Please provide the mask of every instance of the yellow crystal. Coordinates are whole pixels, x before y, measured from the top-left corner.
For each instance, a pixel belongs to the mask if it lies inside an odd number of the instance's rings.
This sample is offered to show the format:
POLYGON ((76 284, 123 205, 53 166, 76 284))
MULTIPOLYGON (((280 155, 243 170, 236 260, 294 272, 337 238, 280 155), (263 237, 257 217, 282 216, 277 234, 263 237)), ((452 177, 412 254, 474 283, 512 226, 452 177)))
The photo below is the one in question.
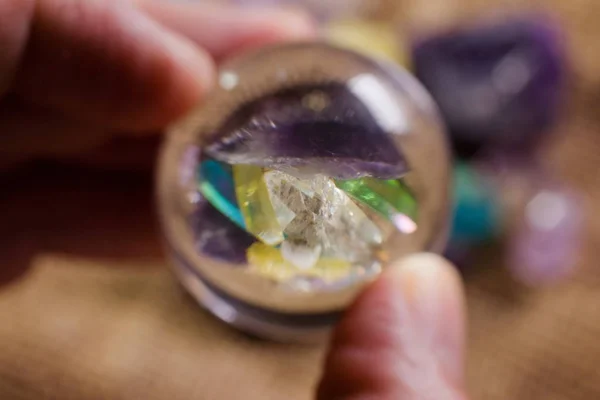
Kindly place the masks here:
POLYGON ((332 44, 371 56, 385 59, 406 67, 408 63, 405 50, 404 50, 400 39, 400 35, 396 32, 393 25, 384 22, 360 20, 340 20, 329 24, 326 31, 326 37, 332 44))
POLYGON ((351 271, 352 264, 345 260, 330 258, 322 258, 317 261, 315 265, 307 269, 302 269, 297 267, 289 261, 285 260, 280 250, 262 243, 254 243, 247 251, 248 262, 252 270, 260 275, 278 282, 285 282, 299 275, 310 278, 319 278, 325 281, 333 281, 347 277, 351 271))
POLYGON ((246 230, 268 245, 276 245, 280 243, 284 240, 284 236, 282 228, 274 211, 264 179, 263 168, 250 165, 234 165, 233 170, 236 198, 246 226, 246 230))

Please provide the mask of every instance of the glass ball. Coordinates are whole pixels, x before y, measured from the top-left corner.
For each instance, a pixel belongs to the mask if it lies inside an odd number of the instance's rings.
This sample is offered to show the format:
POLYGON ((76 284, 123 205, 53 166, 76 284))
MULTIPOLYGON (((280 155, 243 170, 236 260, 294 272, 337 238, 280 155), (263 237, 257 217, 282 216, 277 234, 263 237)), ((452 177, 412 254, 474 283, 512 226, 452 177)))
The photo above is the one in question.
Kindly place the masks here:
POLYGON ((269 47, 247 53, 221 66, 217 87, 208 99, 172 128, 164 146, 158 178, 159 208, 165 240, 181 282, 204 306, 221 319, 241 329, 269 338, 302 341, 321 336, 363 287, 396 259, 415 252, 443 250, 448 230, 450 157, 444 129, 433 102, 415 79, 400 67, 323 43, 297 43, 269 47))

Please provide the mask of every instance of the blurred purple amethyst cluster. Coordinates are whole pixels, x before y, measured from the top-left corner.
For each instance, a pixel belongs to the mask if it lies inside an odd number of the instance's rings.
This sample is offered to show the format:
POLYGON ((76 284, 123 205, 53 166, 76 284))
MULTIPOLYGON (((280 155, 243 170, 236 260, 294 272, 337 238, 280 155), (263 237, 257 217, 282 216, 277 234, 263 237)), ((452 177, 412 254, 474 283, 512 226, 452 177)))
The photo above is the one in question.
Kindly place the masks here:
POLYGON ((460 156, 469 157, 486 147, 501 148, 507 151, 533 149, 546 132, 550 130, 558 115, 565 84, 565 57, 558 28, 551 20, 536 16, 459 29, 416 41, 413 48, 413 64, 416 75, 435 98, 449 128, 455 149, 460 156))
POLYGON ((435 100, 444 118, 457 159, 455 178, 455 210, 452 239, 446 254, 461 265, 468 264, 469 248, 504 235, 506 239, 508 268, 518 280, 529 285, 552 283, 569 274, 576 262, 583 226, 582 200, 576 191, 550 174, 539 160, 538 149, 545 138, 553 131, 565 100, 567 79, 566 51, 559 25, 548 17, 528 15, 496 22, 487 22, 420 37, 412 42, 412 54, 414 72, 435 100))

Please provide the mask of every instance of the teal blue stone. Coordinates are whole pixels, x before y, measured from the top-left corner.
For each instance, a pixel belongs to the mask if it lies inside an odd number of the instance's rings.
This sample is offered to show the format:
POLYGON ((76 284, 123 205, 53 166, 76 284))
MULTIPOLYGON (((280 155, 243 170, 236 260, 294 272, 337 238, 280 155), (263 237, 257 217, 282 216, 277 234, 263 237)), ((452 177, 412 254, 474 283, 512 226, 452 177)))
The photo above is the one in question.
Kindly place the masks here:
POLYGON ((227 217, 240 228, 246 230, 244 219, 237 202, 235 192, 235 188, 232 171, 230 166, 214 160, 206 160, 200 164, 198 171, 198 186, 199 190, 209 203, 227 217))
POLYGON ((493 187, 487 182, 474 170, 466 164, 458 163, 454 169, 454 210, 451 241, 466 242, 474 244, 486 242, 496 237, 501 229, 501 207, 493 187))

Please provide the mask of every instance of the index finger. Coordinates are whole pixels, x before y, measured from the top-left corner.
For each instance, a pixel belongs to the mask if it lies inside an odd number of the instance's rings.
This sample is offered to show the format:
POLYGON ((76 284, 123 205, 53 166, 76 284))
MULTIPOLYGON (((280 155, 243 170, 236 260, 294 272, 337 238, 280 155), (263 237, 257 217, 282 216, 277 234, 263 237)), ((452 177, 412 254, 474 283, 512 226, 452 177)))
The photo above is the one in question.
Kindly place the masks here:
MULTIPOLYGON (((208 46, 211 51, 220 57, 244 43, 266 41, 308 34, 310 25, 297 24, 295 29, 286 28, 285 17, 280 13, 277 24, 271 24, 272 36, 259 34, 265 30, 260 24, 250 25, 244 14, 229 8, 215 8, 200 4, 179 5, 146 1, 134 3, 118 0, 9 0, 5 3, 21 11, 20 30, 29 34, 17 34, 13 31, 0 30, 0 43, 12 43, 12 47, 22 49, 20 57, 0 61, 2 65, 13 64, 12 70, 18 70, 12 88, 22 98, 29 102, 66 114, 107 126, 114 130, 144 131, 162 128, 201 100, 213 84, 214 74, 213 56, 202 46, 208 46), (185 34, 194 36, 195 42, 170 28, 179 28, 185 34), (190 24, 190 16, 194 16, 195 26, 190 24), (240 25, 246 29, 231 28, 240 25), (161 24, 154 17, 167 24, 161 24)), ((0 18, 6 21, 9 7, 2 7, 0 11, 0 18)))

